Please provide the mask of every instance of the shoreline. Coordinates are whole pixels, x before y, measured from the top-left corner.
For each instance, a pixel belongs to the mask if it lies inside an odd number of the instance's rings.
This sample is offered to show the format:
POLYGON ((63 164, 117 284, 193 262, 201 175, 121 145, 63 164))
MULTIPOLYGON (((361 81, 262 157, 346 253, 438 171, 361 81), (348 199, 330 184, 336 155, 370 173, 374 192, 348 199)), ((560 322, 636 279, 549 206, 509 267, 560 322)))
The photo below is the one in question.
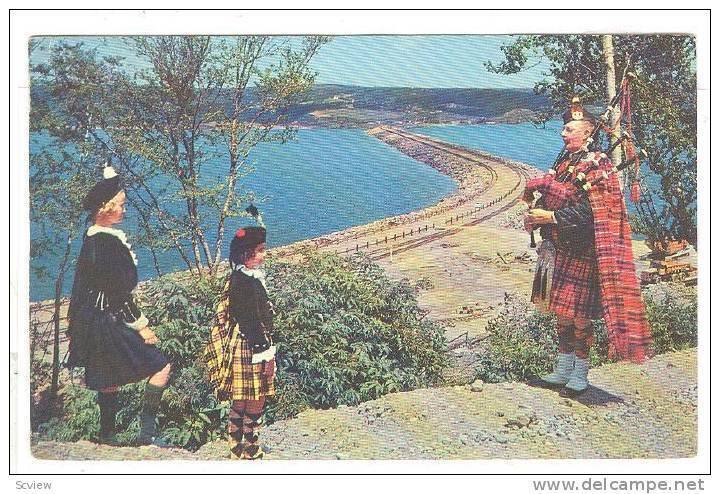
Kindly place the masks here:
MULTIPOLYGON (((455 190, 435 203, 422 208, 401 214, 387 217, 315 237, 272 248, 267 251, 273 257, 281 257, 295 254, 307 248, 325 248, 350 240, 360 239, 384 230, 434 218, 444 213, 448 213, 478 200, 492 185, 492 173, 485 168, 469 163, 467 158, 453 156, 443 152, 427 153, 423 154, 422 149, 409 147, 404 138, 390 135, 397 127, 379 126, 365 131, 370 135, 395 148, 407 156, 448 176, 454 180, 457 186, 455 190)), ((493 155, 482 151, 447 143, 453 147, 480 158, 488 164, 520 168, 531 176, 539 175, 541 171, 527 164, 493 155)), ((439 141, 428 136, 428 140, 439 141)))

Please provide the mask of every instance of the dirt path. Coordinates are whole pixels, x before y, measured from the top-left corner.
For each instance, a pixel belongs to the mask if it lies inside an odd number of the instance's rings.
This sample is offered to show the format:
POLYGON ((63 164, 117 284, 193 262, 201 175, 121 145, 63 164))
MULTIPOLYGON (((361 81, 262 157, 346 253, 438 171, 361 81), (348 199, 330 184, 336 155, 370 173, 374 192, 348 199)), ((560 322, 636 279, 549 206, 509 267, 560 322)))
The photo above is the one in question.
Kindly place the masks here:
MULTIPOLYGON (((696 454, 697 432, 697 353, 693 350, 658 356, 642 365, 612 364, 590 370, 590 378, 593 388, 576 401, 562 398, 554 391, 531 387, 522 383, 482 384, 418 390, 393 394, 353 407, 341 407, 330 410, 307 410, 296 418, 275 423, 261 431, 268 452, 267 459, 453 459, 532 458, 667 458, 690 457, 696 454)), ((78 459, 128 460, 141 459, 216 460, 225 459, 226 442, 209 443, 195 453, 179 450, 161 450, 154 447, 118 448, 82 441, 75 443, 40 442, 32 446, 33 455, 43 459, 78 459)))

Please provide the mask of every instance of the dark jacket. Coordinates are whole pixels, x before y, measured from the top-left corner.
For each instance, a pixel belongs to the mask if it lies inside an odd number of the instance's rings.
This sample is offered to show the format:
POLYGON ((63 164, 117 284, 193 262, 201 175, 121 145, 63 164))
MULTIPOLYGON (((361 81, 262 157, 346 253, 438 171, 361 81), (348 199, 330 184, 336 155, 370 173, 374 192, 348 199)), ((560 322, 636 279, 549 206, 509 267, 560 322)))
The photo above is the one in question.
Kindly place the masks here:
POLYGON ((68 334, 70 338, 68 367, 84 367, 86 386, 97 390, 138 381, 157 372, 169 362, 155 346, 146 344, 137 331, 149 323, 136 304, 132 292, 138 281, 137 269, 130 249, 118 235, 125 235, 119 230, 92 227, 84 238, 77 264, 69 309, 69 319, 68 334))
POLYGON ((554 239, 559 247, 576 253, 583 254, 588 252, 594 250, 594 220, 590 202, 585 194, 580 201, 566 207, 554 211, 556 225, 542 225, 541 232, 543 239, 554 239))
POLYGON ((239 270, 235 270, 232 274, 230 279, 229 308, 230 315, 238 325, 240 336, 247 341, 253 354, 253 361, 270 360, 274 354, 274 349, 271 336, 273 332, 273 316, 270 302, 266 291, 261 281, 254 277, 246 274, 239 270))
POLYGON ((69 309, 70 326, 69 331, 72 335, 73 325, 73 317, 80 307, 92 306, 98 309, 107 310, 121 321, 131 325, 137 324, 142 319, 142 314, 135 302, 132 292, 137 285, 138 280, 137 269, 129 249, 116 237, 107 233, 100 232, 84 238, 83 245, 78 259, 69 309))

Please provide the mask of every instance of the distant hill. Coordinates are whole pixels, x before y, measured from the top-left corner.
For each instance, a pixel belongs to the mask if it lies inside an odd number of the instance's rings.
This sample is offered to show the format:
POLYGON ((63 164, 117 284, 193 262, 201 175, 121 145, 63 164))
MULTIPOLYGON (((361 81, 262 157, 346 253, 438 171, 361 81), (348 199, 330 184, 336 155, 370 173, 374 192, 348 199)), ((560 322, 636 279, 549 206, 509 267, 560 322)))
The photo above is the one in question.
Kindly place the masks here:
MULTIPOLYGON (((549 106, 547 97, 535 94, 531 89, 419 88, 379 87, 366 87, 335 85, 316 85, 302 97, 300 102, 289 108, 289 120, 296 125, 314 127, 367 127, 383 124, 403 125, 429 123, 483 123, 489 121, 501 123, 515 123, 532 120, 538 111, 549 106)), ((31 89, 31 100, 52 98, 42 85, 34 84, 31 89)), ((229 89, 219 89, 219 100, 229 112, 232 99, 229 89)), ((246 95, 248 106, 252 106, 255 99, 253 88, 249 88, 246 95)))
POLYGON ((548 106, 548 99, 544 96, 537 95, 530 89, 405 88, 344 86, 340 85, 316 85, 307 95, 301 104, 295 105, 291 110, 291 119, 299 124, 341 126, 354 124, 399 123, 425 122, 429 123, 460 122, 481 123, 489 120, 514 122, 531 120, 537 111, 548 106))

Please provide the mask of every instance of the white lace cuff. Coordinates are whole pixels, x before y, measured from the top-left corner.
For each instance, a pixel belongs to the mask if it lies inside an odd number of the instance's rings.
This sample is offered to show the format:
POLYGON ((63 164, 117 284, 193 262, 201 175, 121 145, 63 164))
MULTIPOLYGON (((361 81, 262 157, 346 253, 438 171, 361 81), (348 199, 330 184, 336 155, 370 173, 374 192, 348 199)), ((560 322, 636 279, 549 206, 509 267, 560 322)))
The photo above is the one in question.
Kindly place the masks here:
POLYGON ((276 347, 273 345, 266 350, 260 353, 253 354, 252 359, 252 363, 254 364, 272 360, 275 356, 276 351, 276 347))
POLYGON ((128 327, 136 331, 139 331, 143 329, 149 325, 149 321, 148 320, 144 314, 140 314, 142 315, 133 322, 132 323, 128 322, 125 323, 128 327))

